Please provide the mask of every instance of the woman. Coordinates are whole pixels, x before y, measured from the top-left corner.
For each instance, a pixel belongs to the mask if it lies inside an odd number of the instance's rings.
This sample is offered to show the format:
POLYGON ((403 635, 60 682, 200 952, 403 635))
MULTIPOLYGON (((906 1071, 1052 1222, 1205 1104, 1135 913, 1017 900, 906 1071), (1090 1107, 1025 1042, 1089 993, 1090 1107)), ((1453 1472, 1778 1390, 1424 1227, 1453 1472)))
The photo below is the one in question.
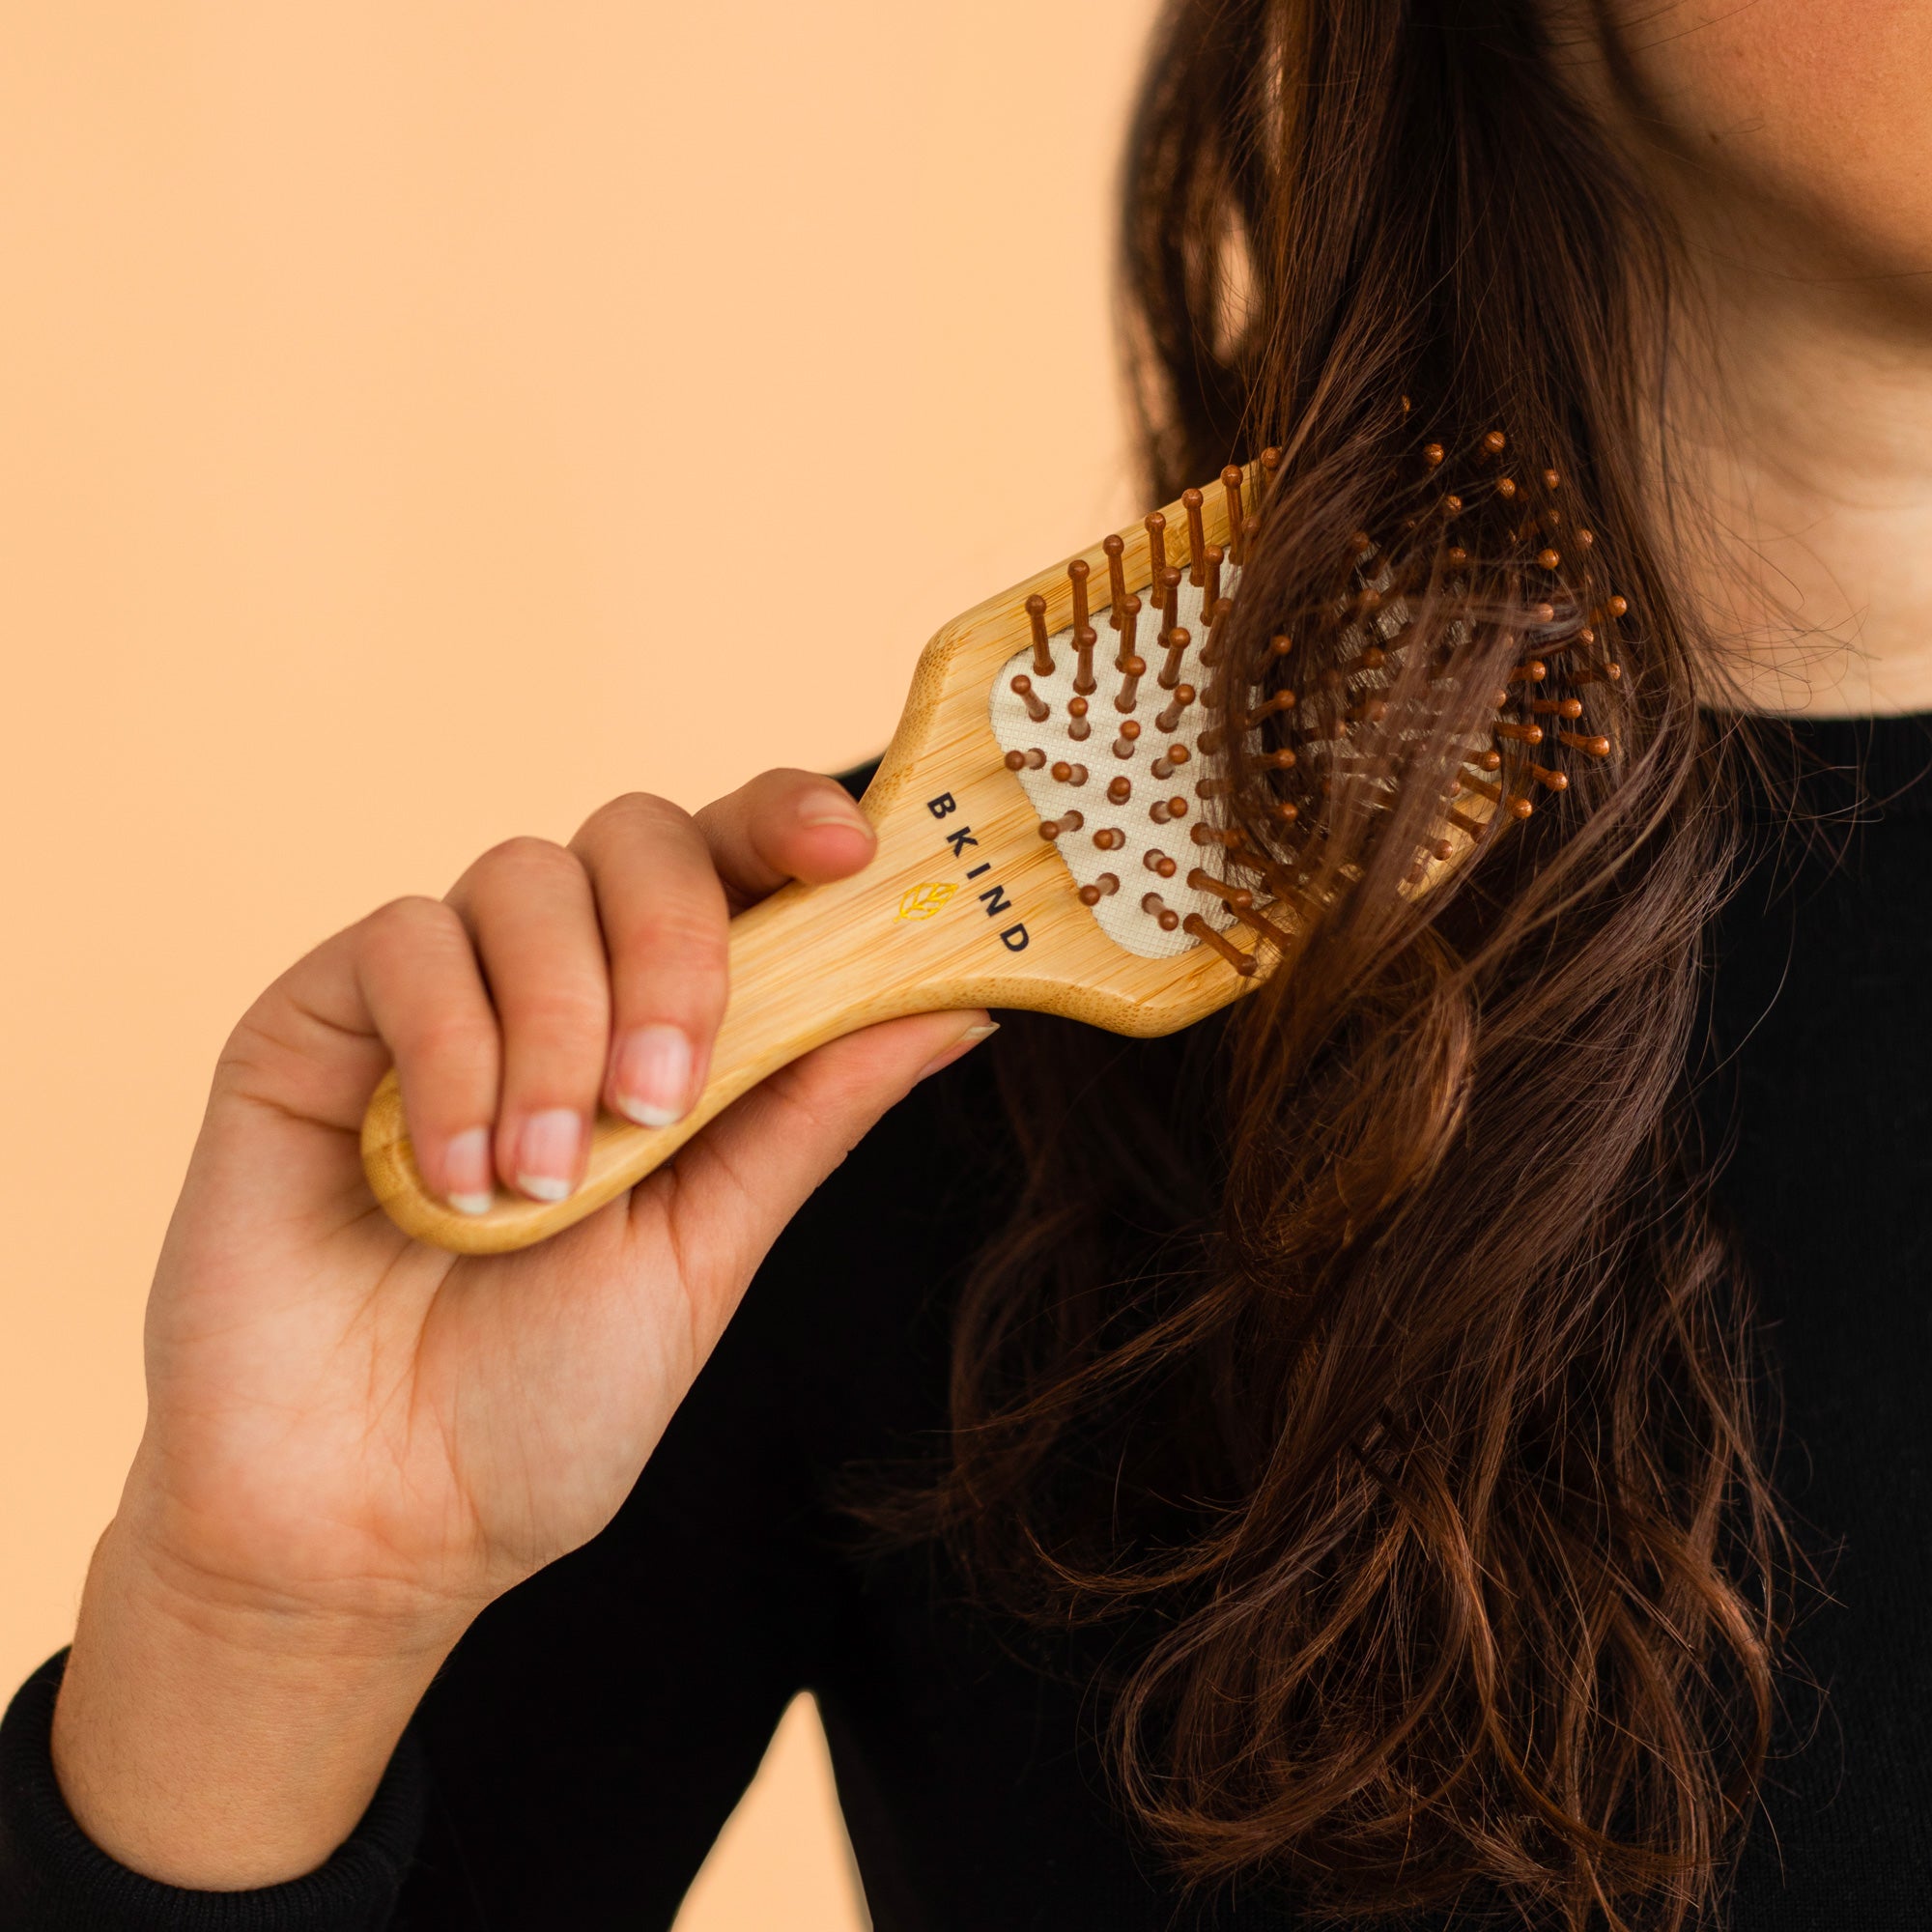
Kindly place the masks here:
MULTIPOLYGON (((1288 449, 1236 621, 1261 638, 1348 531, 1387 526, 1419 422, 1459 450, 1500 422, 1589 503, 1601 567, 1631 598, 1612 759, 1584 770, 1448 893, 1346 895, 1288 972, 1220 1025, 1139 1047, 1032 1020, 946 1082, 918 1085, 992 1031, 981 1012, 911 1018, 822 1050, 739 1105, 631 1198, 533 1252, 478 1264, 409 1247, 369 1208, 354 1137, 365 1098, 393 1055, 427 1176, 460 1206, 498 1182, 552 1200, 576 1183, 594 1104, 663 1122, 691 1104, 722 1005, 725 915, 787 879, 841 877, 869 856, 867 824, 830 781, 773 772, 696 816, 635 796, 597 812, 568 849, 522 840, 484 855, 444 901, 387 906, 294 967, 245 1016, 226 1052, 150 1304, 148 1431, 87 1582, 74 1647, 23 1689, 1 1734, 0 1889, 10 1925, 335 1927, 664 1923, 797 1686, 818 1690, 872 1907, 883 1927, 1265 1925, 1500 1914, 1539 1926, 1907 1926, 1932 1865, 1922 1315, 1916 1198, 1932 1043, 1913 1009, 1932 951, 1920 892, 1932 809, 1932 676, 1915 583, 1932 513, 1932 182, 1921 128, 1932 15, 1867 0, 1443 6, 1390 0, 1179 0, 1150 76, 1129 171, 1125 267, 1151 465, 1163 494, 1264 439, 1288 449), (1761 1350, 1782 1382, 1788 1542, 1774 1498, 1761 1350)), ((1427 802, 1331 828, 1330 876, 1406 866, 1427 802)))

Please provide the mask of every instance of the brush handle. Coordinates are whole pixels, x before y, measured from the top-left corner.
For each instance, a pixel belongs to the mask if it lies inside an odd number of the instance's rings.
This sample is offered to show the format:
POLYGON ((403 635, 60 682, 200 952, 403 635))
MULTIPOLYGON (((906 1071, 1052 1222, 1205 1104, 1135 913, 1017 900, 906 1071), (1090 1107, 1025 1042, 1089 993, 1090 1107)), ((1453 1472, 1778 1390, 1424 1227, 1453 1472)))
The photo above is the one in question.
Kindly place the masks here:
POLYGON ((729 995, 702 1094, 689 1115, 670 1126, 651 1130, 601 1112, 594 1127, 583 1182, 562 1203, 545 1204, 498 1191, 494 1207, 480 1216, 459 1212, 425 1186, 413 1157, 395 1072, 386 1075, 365 1114, 361 1145, 365 1173, 380 1203, 405 1233, 452 1252, 486 1255, 524 1247, 563 1230, 636 1185, 748 1090, 813 1048, 868 1025, 909 1013, 977 1004, 960 976, 940 970, 930 949, 910 943, 915 931, 893 932, 896 903, 881 905, 887 882, 869 867, 852 879, 817 886, 791 884, 732 920, 729 932, 729 995))

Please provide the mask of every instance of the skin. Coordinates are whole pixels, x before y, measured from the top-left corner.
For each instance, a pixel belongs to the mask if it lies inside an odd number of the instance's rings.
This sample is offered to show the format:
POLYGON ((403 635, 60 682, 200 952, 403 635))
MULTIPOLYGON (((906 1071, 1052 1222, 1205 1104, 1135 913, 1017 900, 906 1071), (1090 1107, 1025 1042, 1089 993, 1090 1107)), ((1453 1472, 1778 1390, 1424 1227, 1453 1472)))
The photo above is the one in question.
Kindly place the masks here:
POLYGON ((824 881, 858 871, 874 850, 870 827, 838 785, 809 773, 772 772, 696 815, 641 795, 607 805, 567 847, 520 839, 483 855, 443 901, 401 900, 329 940, 267 989, 231 1036, 156 1273, 147 1320, 149 1422, 88 1579, 52 1740, 61 1786, 83 1830, 121 1862, 173 1884, 219 1890, 270 1884, 316 1867, 355 1827, 421 1692, 469 1623, 497 1595, 595 1534, 616 1513, 778 1231, 889 1105, 992 1030, 983 1011, 919 1016, 876 1028, 812 1053, 732 1108, 633 1194, 535 1250, 463 1261, 404 1239, 375 1208, 361 1179, 357 1136, 365 1101, 393 1055, 424 1172, 454 1198, 480 1192, 488 1174, 541 1198, 577 1182, 592 1107, 680 1117, 694 1097, 725 998, 725 920, 789 877, 824 881))
POLYGON ((1559 21, 1577 54, 1575 79, 1680 223, 1690 248, 1690 300, 1673 343, 1673 466, 1665 499, 1695 506, 1685 529, 1687 576, 1703 586, 1713 632, 1730 645, 1713 696, 1750 710, 1839 716, 1932 710, 1932 10, 1914 0, 1603 0, 1559 21))
MULTIPOLYGON (((658 799, 615 801, 565 849, 524 840, 484 855, 444 901, 392 905, 326 944, 263 994, 231 1039, 155 1282, 148 1323, 149 1422, 117 1515, 96 1552, 54 1730, 56 1771, 83 1829, 123 1862, 172 1883, 218 1889, 267 1884, 314 1868, 355 1824, 424 1686, 486 1603, 603 1527, 627 1492, 780 1227, 844 1152, 909 1086, 983 1037, 983 1013, 905 1019, 824 1049, 747 1097, 631 1197, 528 1254, 463 1263, 403 1242, 366 1200, 355 1145, 362 1105, 393 1054, 426 1173, 459 1203, 496 1176, 540 1199, 575 1184, 594 1100, 656 1121, 689 1106, 724 1000, 724 918, 784 879, 842 877, 870 856, 865 821, 827 781, 778 772, 690 819, 658 799)), ((1716 629, 1739 639, 1729 683, 1755 709, 1858 712, 1932 705, 1932 9, 1916 0, 1582 0, 1563 18, 1574 77, 1678 216, 1690 245, 1696 318, 1678 343, 1673 493, 1713 512, 1696 544, 1716 629)))

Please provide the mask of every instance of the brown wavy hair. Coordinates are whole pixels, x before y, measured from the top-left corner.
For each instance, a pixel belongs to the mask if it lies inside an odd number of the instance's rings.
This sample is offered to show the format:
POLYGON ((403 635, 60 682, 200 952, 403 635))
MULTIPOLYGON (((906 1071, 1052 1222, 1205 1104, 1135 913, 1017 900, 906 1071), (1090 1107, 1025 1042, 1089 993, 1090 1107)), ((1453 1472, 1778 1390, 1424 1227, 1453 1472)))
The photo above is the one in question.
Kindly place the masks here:
MULTIPOLYGON (((1440 787, 1400 782, 1284 825, 1279 762, 1247 777, 1236 817, 1327 909, 1287 969, 1215 1025, 1142 1045, 1016 1015, 998 1064, 1024 1163, 1015 1218, 974 1271, 956 1317, 950 1460, 937 1483, 891 1516, 900 1531, 941 1534, 980 1594, 1026 1618, 1116 1633, 1106 1645, 1113 1762, 1123 1802, 1189 1882, 1270 1882, 1344 1919, 1460 1906, 1565 1926, 1684 1926, 1713 1902, 1768 1747, 1779 1533, 1752 1411, 1753 1357, 1733 1261, 1707 1209, 1689 1095, 1704 932, 1729 870, 1735 814, 1698 692, 1702 652, 1655 509, 1673 257, 1668 232, 1577 97, 1530 0, 1176 0, 1162 25, 1131 140, 1123 241, 1125 318, 1156 501, 1268 441, 1286 452, 1232 619, 1236 656, 1262 676, 1271 636, 1293 631, 1301 705, 1269 743, 1301 743, 1359 689, 1360 635, 1330 621, 1352 532, 1386 546, 1426 509, 1420 437, 1467 453, 1495 428, 1557 475, 1595 530, 1569 634, 1612 583, 1629 601, 1618 683, 1593 686, 1591 726, 1613 741, 1455 878, 1422 896, 1402 888, 1440 829, 1440 787)), ((1391 773, 1455 768, 1479 721, 1453 697, 1503 685, 1537 613, 1452 624, 1454 596, 1436 572, 1432 638, 1366 711, 1354 748, 1391 773)))

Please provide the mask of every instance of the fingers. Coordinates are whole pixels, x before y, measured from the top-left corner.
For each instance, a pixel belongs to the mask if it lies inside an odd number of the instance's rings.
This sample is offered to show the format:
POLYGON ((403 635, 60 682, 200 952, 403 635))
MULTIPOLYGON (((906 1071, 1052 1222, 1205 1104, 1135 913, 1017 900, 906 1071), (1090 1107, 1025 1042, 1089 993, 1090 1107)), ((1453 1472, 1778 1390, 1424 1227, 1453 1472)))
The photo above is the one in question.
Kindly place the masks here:
POLYGON ((491 1125, 497 1111, 500 1059, 498 1025, 468 933, 453 908, 429 898, 406 898, 380 909, 351 934, 355 980, 370 1019, 394 1058, 417 1165, 426 1182, 465 1212, 481 1212, 490 1206, 493 1191, 491 1125))
POLYGON ((851 875, 870 860, 877 840, 865 813, 835 780, 798 770, 774 770, 759 775, 738 790, 704 808, 696 814, 717 869, 738 905, 751 902, 793 878, 820 884, 851 875))
POLYGON ((590 881, 578 858, 560 846, 535 838, 516 838, 492 850, 468 870, 450 895, 479 959, 500 1029, 502 1072, 493 1141, 496 1171, 505 1183, 534 1200, 559 1201, 575 1190, 582 1174, 608 1049, 610 994, 603 941, 590 881))
POLYGON ((667 801, 639 794, 613 801, 588 821, 568 849, 537 838, 511 839, 466 871, 446 901, 399 900, 355 929, 356 969, 375 1028, 394 1055, 417 1162, 426 1182, 466 1212, 486 1210, 496 1181, 541 1202, 565 1199, 581 1181, 598 1101, 644 1126, 665 1126, 686 1116, 701 1092, 727 994, 728 916, 790 878, 826 882, 859 870, 876 849, 870 825, 837 781, 805 772, 768 772, 694 818, 667 801))
POLYGON ((726 997, 728 907, 724 886, 697 822, 668 801, 640 794, 615 800, 590 818, 572 845, 592 886, 610 964, 611 1049, 603 1073, 604 1100, 611 1111, 648 1127, 665 1126, 684 1117, 699 1094, 726 997))

